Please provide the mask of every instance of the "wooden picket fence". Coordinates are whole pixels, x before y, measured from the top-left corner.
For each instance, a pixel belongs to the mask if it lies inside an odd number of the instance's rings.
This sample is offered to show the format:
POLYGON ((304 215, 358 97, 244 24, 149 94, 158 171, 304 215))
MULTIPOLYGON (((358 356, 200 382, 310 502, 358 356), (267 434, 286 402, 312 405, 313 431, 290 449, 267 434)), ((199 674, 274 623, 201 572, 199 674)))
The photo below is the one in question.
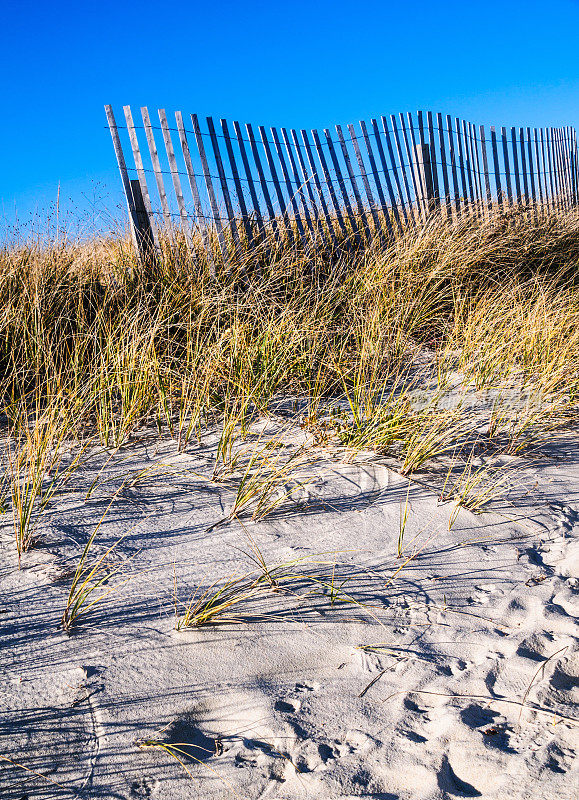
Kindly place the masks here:
POLYGON ((117 125, 111 105, 105 107, 130 216, 134 240, 143 259, 158 247, 161 230, 181 230, 185 241, 191 244, 196 233, 201 236, 213 268, 216 253, 226 263, 242 248, 256 249, 270 241, 289 241, 305 248, 350 246, 376 238, 391 239, 410 225, 424 224, 434 212, 456 220, 468 213, 481 216, 518 207, 536 216, 547 211, 577 206, 579 185, 577 136, 574 128, 500 128, 479 126, 451 116, 421 111, 376 119, 321 132, 258 126, 256 134, 252 125, 220 120, 219 127, 207 116, 205 132, 194 113, 188 127, 181 112, 175 112, 175 126, 171 126, 164 109, 158 111, 159 125, 153 125, 147 107, 141 108, 142 125, 135 123, 130 106, 123 107, 125 125, 117 125), (135 167, 128 166, 124 153, 131 149, 135 167), (162 137, 164 154, 157 147, 162 137))

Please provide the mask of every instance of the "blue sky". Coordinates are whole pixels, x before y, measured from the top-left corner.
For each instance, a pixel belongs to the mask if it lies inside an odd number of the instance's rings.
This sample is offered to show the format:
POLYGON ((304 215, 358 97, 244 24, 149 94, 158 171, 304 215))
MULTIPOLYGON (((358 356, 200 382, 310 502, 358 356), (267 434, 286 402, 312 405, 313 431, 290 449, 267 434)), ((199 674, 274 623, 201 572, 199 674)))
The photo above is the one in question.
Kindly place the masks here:
POLYGON ((33 217, 40 223, 52 214, 59 184, 61 221, 86 234, 93 226, 105 230, 113 217, 123 215, 121 187, 103 109, 104 103, 112 103, 120 116, 122 105, 158 107, 268 125, 322 127, 395 112, 419 109, 441 111, 482 124, 536 126, 579 125, 579 1, 567 0, 552 2, 398 2, 233 1, 169 3, 128 0, 92 2, 37 2, 4 0, 0 38, 3 110, 0 132, 0 230, 17 220, 24 228, 33 217))

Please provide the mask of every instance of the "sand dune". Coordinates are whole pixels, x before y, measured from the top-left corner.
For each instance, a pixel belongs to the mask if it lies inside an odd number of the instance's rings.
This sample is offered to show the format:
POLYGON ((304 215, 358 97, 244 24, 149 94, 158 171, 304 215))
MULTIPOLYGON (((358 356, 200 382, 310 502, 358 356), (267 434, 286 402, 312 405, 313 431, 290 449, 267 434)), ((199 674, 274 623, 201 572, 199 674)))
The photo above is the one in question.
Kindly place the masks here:
POLYGON ((579 557, 579 445, 568 441, 564 459, 526 466, 516 489, 502 506, 480 517, 462 509, 450 531, 451 504, 438 504, 436 494, 374 462, 347 464, 321 455, 310 483, 261 522, 234 521, 208 529, 228 512, 231 492, 200 477, 211 458, 210 448, 199 446, 177 456, 170 441, 157 446, 147 437, 107 465, 89 502, 83 498, 103 463, 92 460, 67 496, 46 513, 40 545, 27 554, 19 572, 7 516, 2 541, 1 659, 0 798, 269 798, 376 798, 400 800, 476 797, 492 799, 571 798, 578 788, 575 750, 578 741, 577 572, 579 557), (268 563, 295 562, 296 578, 289 588, 250 598, 237 609, 240 623, 175 631, 174 593, 185 601, 196 589, 252 570, 248 532, 268 563), (109 583, 125 583, 90 611, 69 637, 58 627, 70 583, 70 571, 113 494, 126 482, 107 515, 94 546, 97 554, 125 535, 109 557, 118 570, 109 583), (395 555, 401 516, 408 495, 409 509, 402 560, 395 555), (179 747, 181 765, 166 750, 138 745, 152 740, 179 747), (158 464, 130 487, 125 476, 158 464))

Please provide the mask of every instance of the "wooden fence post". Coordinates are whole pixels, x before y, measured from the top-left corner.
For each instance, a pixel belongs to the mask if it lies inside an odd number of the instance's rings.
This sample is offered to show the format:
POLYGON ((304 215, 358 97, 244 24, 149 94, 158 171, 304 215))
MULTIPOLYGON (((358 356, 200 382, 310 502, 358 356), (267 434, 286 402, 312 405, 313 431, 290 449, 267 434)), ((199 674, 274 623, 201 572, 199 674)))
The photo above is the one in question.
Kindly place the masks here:
POLYGON ((424 194, 422 199, 424 207, 431 214, 438 207, 438 199, 434 189, 433 173, 430 148, 429 144, 415 144, 416 164, 422 179, 422 183, 424 194))
POLYGON ((138 179, 131 179, 130 183, 136 220, 136 226, 135 234, 140 258, 142 262, 147 263, 155 256, 155 245, 154 236, 148 212, 145 204, 140 182, 138 179))

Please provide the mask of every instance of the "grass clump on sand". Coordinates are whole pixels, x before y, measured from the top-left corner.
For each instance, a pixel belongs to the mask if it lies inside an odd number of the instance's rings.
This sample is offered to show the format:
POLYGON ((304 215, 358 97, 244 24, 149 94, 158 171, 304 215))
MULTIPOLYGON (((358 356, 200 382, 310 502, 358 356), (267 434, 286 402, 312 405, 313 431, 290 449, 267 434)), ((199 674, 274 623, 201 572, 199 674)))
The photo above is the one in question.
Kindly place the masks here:
MULTIPOLYGON (((8 457, 8 483, 19 556, 32 544, 35 519, 77 462, 62 459, 63 445, 76 442, 77 453, 91 439, 110 450, 121 447, 144 426, 157 425, 160 434, 172 437, 178 450, 222 426, 213 479, 236 474, 234 439, 245 437, 253 419, 272 413, 281 397, 295 398, 295 417, 316 444, 330 444, 355 454, 363 450, 385 452, 408 476, 441 456, 468 454, 481 443, 490 453, 520 455, 555 427, 575 419, 579 387, 579 216, 574 212, 545 213, 536 220, 521 210, 484 219, 467 215, 458 223, 434 218, 421 229, 407 229, 393 244, 374 244, 363 250, 303 251, 289 241, 273 244, 260 255, 242 253, 212 276, 199 239, 191 252, 176 232, 164 232, 160 255, 147 265, 139 263, 128 240, 113 238, 84 243, 5 245, 0 251, 0 389, 8 457), (486 410, 463 401, 477 393, 492 392, 502 400, 486 410), (12 425, 15 408, 35 409, 26 424, 12 425)), ((257 449, 241 470, 231 517, 251 507, 254 518, 260 518, 283 499, 282 482, 295 463, 257 449)))

